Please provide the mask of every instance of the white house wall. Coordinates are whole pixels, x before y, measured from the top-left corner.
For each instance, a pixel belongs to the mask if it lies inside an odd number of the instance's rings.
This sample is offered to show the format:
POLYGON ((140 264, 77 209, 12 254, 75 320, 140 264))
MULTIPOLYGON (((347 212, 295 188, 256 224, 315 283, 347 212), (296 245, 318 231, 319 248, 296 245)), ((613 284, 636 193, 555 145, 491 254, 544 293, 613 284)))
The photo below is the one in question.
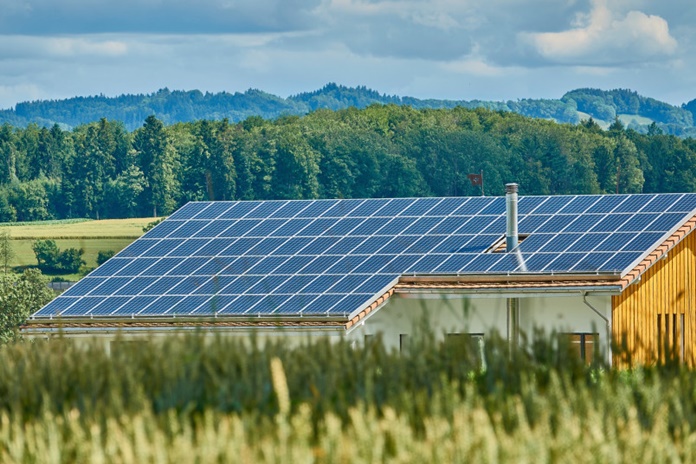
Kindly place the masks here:
MULTIPOLYGON (((375 335, 380 333, 386 346, 390 348, 399 349, 401 334, 410 334, 426 320, 428 325, 437 337, 443 338, 447 333, 489 334, 496 330, 504 338, 507 333, 507 299, 499 295, 484 295, 396 294, 389 299, 385 305, 362 322, 347 335, 352 339, 362 341, 366 335, 375 335)), ((538 297, 520 297, 520 330, 531 334, 536 327, 546 332, 599 333, 601 348, 606 348, 607 331, 605 321, 583 302, 582 296, 578 293, 565 296, 538 297)), ((611 296, 588 296, 586 300, 606 317, 610 318, 611 310, 611 296)))

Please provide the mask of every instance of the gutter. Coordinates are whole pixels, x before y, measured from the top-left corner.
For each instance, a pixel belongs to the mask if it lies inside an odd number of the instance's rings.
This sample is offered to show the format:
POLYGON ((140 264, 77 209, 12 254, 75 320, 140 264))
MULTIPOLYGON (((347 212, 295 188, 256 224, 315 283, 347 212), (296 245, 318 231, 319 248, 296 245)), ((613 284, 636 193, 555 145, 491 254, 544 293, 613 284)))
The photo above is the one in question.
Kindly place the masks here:
POLYGON ((260 327, 240 326, 207 327, 203 326, 178 326, 166 327, 162 326, 150 327, 135 327, 121 326, 99 327, 74 327, 66 326, 44 327, 39 328, 28 326, 22 327, 22 334, 29 336, 43 335, 50 336, 58 336, 62 334, 71 335, 89 335, 93 336, 123 333, 153 334, 160 333, 193 332, 199 331, 220 333, 229 332, 243 333, 252 331, 256 333, 263 332, 281 334, 286 331, 292 331, 304 333, 310 333, 315 332, 319 334, 328 333, 344 333, 346 327, 342 324, 327 326, 292 326, 272 327, 264 326, 260 327))
POLYGON ((508 288, 498 288, 494 287, 486 288, 450 288, 446 287, 422 288, 410 288, 399 287, 395 288, 395 292, 401 294, 444 294, 442 293, 465 295, 469 294, 494 295, 522 295, 529 297, 537 295, 547 297, 554 294, 585 294, 589 292, 596 294, 619 295, 621 292, 621 286, 617 285, 610 286, 591 286, 569 287, 542 287, 522 288, 518 287, 508 288))
POLYGON ((604 320, 606 325, 607 341, 607 360, 609 367, 611 367, 613 358, 612 351, 612 321, 603 314, 600 311, 587 301, 587 292, 583 290, 582 295, 584 304, 597 314, 600 318, 604 320))

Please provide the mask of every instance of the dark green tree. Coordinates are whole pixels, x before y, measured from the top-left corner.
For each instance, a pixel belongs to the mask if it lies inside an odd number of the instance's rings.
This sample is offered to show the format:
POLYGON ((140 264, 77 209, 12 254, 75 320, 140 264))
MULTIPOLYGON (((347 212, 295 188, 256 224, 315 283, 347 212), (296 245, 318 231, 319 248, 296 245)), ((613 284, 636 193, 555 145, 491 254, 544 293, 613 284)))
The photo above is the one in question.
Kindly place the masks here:
POLYGON ((141 197, 141 205, 154 216, 170 214, 177 205, 178 185, 175 174, 178 167, 178 157, 162 122, 152 115, 145 120, 143 127, 136 131, 134 138, 134 147, 138 155, 140 168, 146 180, 146 185, 141 197))

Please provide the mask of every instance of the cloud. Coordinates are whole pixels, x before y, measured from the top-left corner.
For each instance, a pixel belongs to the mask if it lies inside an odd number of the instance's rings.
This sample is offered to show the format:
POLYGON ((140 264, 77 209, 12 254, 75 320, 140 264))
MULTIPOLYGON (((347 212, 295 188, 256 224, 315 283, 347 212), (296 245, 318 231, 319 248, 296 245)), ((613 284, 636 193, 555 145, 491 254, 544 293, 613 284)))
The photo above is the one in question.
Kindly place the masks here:
POLYGON ((613 66, 625 63, 639 63, 649 61, 660 61, 670 58, 677 51, 678 43, 670 33, 667 21, 661 17, 633 10, 619 18, 609 7, 606 0, 592 0, 593 7, 589 14, 578 14, 572 24, 573 28, 561 32, 520 33, 521 42, 531 45, 541 57, 549 62, 576 65, 613 66))
POLYGON ((271 32, 305 30, 311 26, 312 10, 319 6, 320 0, 118 0, 0 0, 0 34, 25 35, 91 34, 100 33, 180 33, 203 34, 271 32))
POLYGON ((122 40, 107 39, 99 37, 44 37, 22 36, 0 36, 0 60, 22 60, 83 58, 87 57, 94 58, 104 57, 109 58, 121 56, 128 53, 128 44, 122 40))
POLYGON ((686 0, 335 0, 0 0, 0 108, 28 98, 59 98, 81 95, 153 92, 159 88, 241 91, 254 87, 283 96, 318 88, 331 81, 347 85, 365 85, 381 92, 426 98, 507 99, 542 97, 557 98, 574 87, 632 88, 653 97, 668 95, 670 101, 681 103, 696 97, 696 9, 686 0))
POLYGON ((472 28, 471 19, 475 16, 472 8, 465 2, 456 2, 449 0, 424 1, 420 0, 392 1, 372 0, 330 0, 323 3, 315 12, 319 23, 325 25, 321 29, 321 34, 329 41, 343 44, 356 54, 367 56, 390 58, 422 59, 429 61, 444 61, 458 59, 470 53, 473 45, 472 28))

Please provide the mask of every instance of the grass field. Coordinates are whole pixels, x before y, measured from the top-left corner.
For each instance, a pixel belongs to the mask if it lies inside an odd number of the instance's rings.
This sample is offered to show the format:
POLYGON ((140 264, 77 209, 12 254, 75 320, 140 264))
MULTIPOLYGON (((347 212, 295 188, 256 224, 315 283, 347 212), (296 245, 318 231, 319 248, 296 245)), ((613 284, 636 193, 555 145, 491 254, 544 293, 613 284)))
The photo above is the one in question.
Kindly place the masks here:
MULTIPOLYGON (((18 267, 33 266, 37 264, 36 259, 31 247, 33 242, 38 239, 54 239, 60 249, 73 248, 86 250, 83 258, 86 262, 86 268, 95 268, 98 252, 110 250, 118 252, 143 234, 142 228, 156 219, 154 218, 134 218, 132 219, 48 221, 16 224, 18 225, 6 224, 0 225, 0 230, 9 230, 15 255, 12 265, 18 267)), ((68 280, 78 280, 80 274, 61 275, 68 280)))

